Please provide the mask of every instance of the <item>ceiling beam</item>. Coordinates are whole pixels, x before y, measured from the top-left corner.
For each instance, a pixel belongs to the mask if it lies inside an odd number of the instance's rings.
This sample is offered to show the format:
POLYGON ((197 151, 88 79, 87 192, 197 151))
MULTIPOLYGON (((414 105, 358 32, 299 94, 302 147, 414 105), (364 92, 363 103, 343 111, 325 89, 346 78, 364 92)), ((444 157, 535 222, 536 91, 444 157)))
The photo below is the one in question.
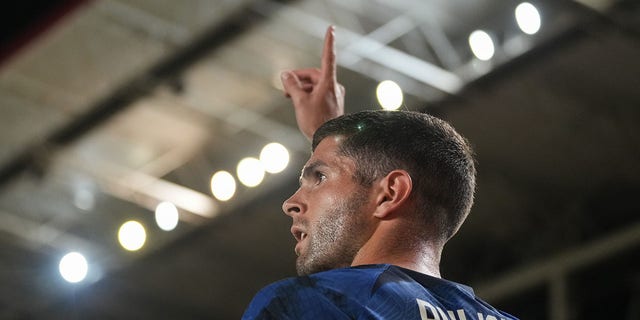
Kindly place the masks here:
POLYGON ((597 11, 602 12, 607 10, 613 6, 616 2, 619 2, 616 0, 574 0, 574 1, 597 11))
POLYGON ((153 103, 157 105, 166 104, 172 108, 181 107, 198 111, 212 118, 220 120, 230 125, 236 130, 243 130, 264 138, 279 142, 294 151, 307 154, 310 150, 310 145, 297 129, 283 124, 255 111, 235 105, 225 101, 203 101, 195 96, 187 100, 176 97, 163 96, 163 99, 159 99, 153 103), (216 108, 210 106, 215 104, 216 108))
POLYGON ((154 212, 157 205, 163 201, 170 201, 177 207, 181 209, 180 219, 196 223, 202 221, 202 218, 213 218, 221 212, 218 205, 210 196, 197 191, 151 175, 139 170, 133 170, 105 161, 93 159, 89 162, 73 156, 64 156, 59 158, 59 164, 69 167, 82 172, 95 179, 103 191, 112 196, 137 205, 150 211, 154 212), (185 214, 185 211, 199 217, 200 219, 185 214))
POLYGON ((640 222, 610 234, 588 244, 545 261, 537 263, 533 263, 507 273, 497 278, 475 286, 477 294, 485 299, 494 301, 506 297, 515 295, 529 288, 556 280, 557 275, 566 275, 576 270, 596 263, 628 251, 636 250, 640 245, 640 222))
POLYGON ((155 39, 168 43, 175 47, 185 44, 190 38, 191 33, 187 28, 161 18, 146 11, 137 8, 131 5, 118 1, 100 1, 96 3, 96 8, 103 14, 107 15, 119 23, 133 30, 136 30, 150 36, 155 39))
MULTIPOLYGON (((432 87, 449 94, 456 94, 464 85, 464 81, 454 73, 441 68, 433 64, 382 43, 366 35, 362 35, 347 29, 338 27, 339 31, 338 44, 345 43, 359 43, 359 45, 351 48, 347 46, 340 48, 340 54, 337 61, 340 66, 350 69, 355 69, 353 62, 365 58, 432 87)), ((285 8, 282 4, 272 1, 265 1, 255 8, 263 15, 271 15, 294 26, 299 30, 319 39, 323 39, 325 30, 332 23, 319 17, 290 6, 285 8)))
POLYGON ((21 215, 2 210, 0 210, 0 231, 26 241, 24 245, 34 251, 39 251, 42 247, 53 248, 63 251, 67 251, 71 248, 75 248, 75 250, 83 250, 99 256, 105 255, 107 251, 103 248, 85 238, 80 238, 69 233, 52 224, 43 223, 26 218, 21 215))

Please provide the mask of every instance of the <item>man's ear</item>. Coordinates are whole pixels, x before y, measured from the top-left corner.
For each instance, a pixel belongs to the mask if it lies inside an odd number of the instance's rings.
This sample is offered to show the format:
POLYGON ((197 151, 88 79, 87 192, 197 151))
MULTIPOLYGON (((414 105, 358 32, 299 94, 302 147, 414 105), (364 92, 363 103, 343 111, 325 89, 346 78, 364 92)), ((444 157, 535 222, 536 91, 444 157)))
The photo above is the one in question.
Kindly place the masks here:
POLYGON ((378 182, 379 192, 376 199, 376 209, 374 213, 374 216, 381 219, 387 218, 389 214, 395 211, 400 207, 404 206, 409 200, 413 186, 411 176, 404 170, 393 170, 384 177, 378 182))

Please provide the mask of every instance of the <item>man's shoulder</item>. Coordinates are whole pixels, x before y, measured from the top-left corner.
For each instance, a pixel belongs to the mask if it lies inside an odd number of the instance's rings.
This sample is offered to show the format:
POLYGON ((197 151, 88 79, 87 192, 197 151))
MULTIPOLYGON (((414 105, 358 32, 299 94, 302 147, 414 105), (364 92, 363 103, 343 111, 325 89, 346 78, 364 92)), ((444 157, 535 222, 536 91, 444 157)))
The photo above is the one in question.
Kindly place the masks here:
POLYGON ((310 282, 319 287, 330 287, 352 289, 354 286, 360 289, 369 285, 373 287, 375 283, 381 275, 385 273, 392 266, 385 264, 377 264, 375 265, 367 265, 352 267, 331 270, 310 275, 308 278, 310 282))
POLYGON ((353 296, 364 295, 368 295, 378 279, 389 267, 389 265, 368 265, 366 266, 354 267, 335 269, 317 273, 311 275, 289 278, 270 284, 261 291, 262 294, 278 295, 302 295, 325 294, 332 291, 334 295, 341 292, 353 296))
POLYGON ((266 287, 256 295, 244 316, 248 319, 315 319, 319 318, 346 319, 362 318, 369 319, 385 319, 389 318, 418 319, 432 318, 445 314, 465 314, 469 316, 484 315, 493 316, 497 319, 513 319, 509 315, 500 312, 476 297, 471 288, 457 283, 433 277, 391 265, 369 265, 327 271, 306 276, 286 279, 274 283, 266 287))
POLYGON ((360 308, 367 302, 378 278, 388 267, 387 265, 373 265, 369 266, 355 267, 335 269, 305 276, 284 279, 271 284, 260 290, 254 298, 245 314, 248 319, 260 314, 259 318, 271 318, 265 314, 278 316, 287 315, 296 315, 291 318, 313 318, 314 313, 324 316, 332 315, 336 318, 340 316, 354 317, 360 312, 360 308))

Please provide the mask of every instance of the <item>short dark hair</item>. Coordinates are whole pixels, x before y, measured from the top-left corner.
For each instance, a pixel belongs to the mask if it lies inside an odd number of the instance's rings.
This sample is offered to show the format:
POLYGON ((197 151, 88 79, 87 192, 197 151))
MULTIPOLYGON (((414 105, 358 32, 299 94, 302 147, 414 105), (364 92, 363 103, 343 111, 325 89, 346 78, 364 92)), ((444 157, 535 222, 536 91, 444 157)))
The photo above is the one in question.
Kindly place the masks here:
POLYGON ((339 154, 353 158, 356 164, 355 180, 364 186, 369 186, 376 180, 397 169, 404 169, 410 174, 414 187, 412 193, 416 200, 416 207, 425 214, 426 222, 435 224, 439 239, 445 241, 453 236, 468 214, 473 203, 476 171, 472 149, 467 141, 447 122, 427 114, 407 111, 363 111, 336 118, 325 123, 314 134, 312 146, 313 151, 323 139, 329 136, 339 136, 343 137, 339 150, 339 154))

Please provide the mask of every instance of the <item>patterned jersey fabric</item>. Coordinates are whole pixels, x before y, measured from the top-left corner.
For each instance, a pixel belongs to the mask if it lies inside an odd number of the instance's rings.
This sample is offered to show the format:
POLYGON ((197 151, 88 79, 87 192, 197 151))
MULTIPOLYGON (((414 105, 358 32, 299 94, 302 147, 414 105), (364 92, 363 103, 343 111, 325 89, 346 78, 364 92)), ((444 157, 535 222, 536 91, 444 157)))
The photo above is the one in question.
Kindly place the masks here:
POLYGON ((515 317, 498 310, 476 297, 470 287, 388 264, 379 264, 337 269, 301 277, 286 279, 267 286, 257 294, 243 315, 243 319, 399 319, 482 320, 516 319, 515 317))

